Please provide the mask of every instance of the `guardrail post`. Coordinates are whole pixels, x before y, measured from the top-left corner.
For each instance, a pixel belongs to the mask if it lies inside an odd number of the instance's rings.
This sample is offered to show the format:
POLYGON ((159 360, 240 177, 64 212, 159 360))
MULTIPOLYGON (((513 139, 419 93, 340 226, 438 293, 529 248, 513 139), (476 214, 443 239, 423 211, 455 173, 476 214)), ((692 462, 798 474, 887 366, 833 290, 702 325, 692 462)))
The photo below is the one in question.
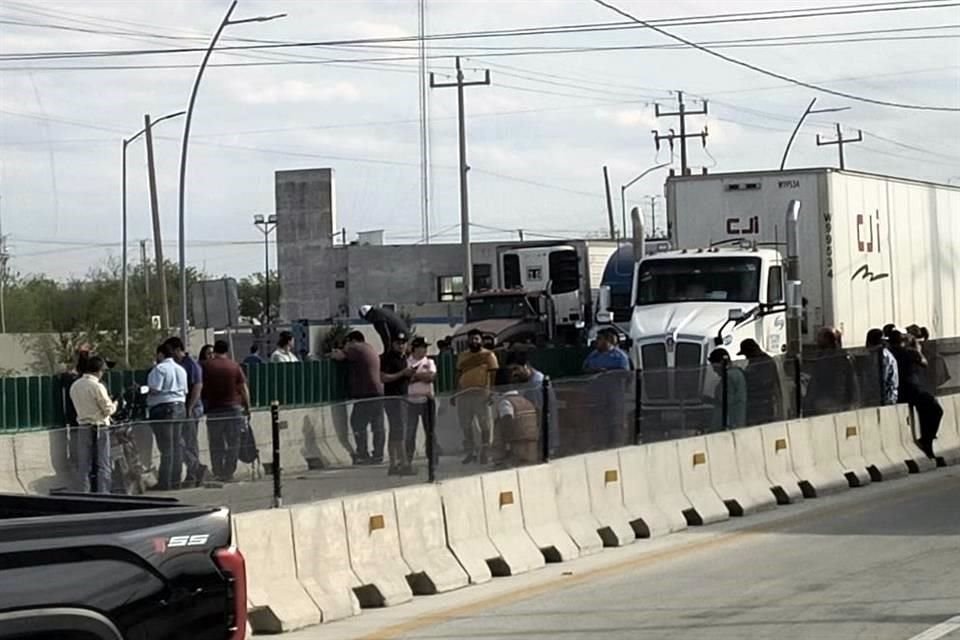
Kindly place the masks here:
POLYGON ((727 430, 730 428, 729 421, 729 413, 728 388, 729 383, 728 378, 728 369, 730 365, 728 360, 724 358, 721 370, 721 430, 727 430))
POLYGON ((279 411, 280 403, 276 400, 271 403, 271 428, 272 450, 272 467, 271 471, 273 476, 273 508, 278 508, 282 506, 281 468, 280 449, 280 424, 279 411))
MULTIPOLYGON (((436 455, 436 402, 433 396, 427 398, 427 413, 424 417, 424 423, 426 440, 425 445, 428 469, 428 482, 433 483, 436 481, 436 468, 437 464, 436 455)), ((412 427, 416 428, 416 422, 412 427)))
POLYGON ((541 391, 542 395, 541 404, 541 434, 542 456, 542 462, 547 462, 550 458, 550 419, 551 409, 550 398, 551 380, 549 376, 544 376, 541 391))
POLYGON ((634 444, 638 446, 641 442, 642 432, 642 369, 635 370, 634 390, 635 394, 634 435, 634 444))
POLYGON ((795 354, 793 358, 794 370, 794 396, 796 414, 795 418, 802 418, 803 414, 802 403, 803 405, 803 393, 801 377, 802 367, 801 365, 800 354, 795 354))

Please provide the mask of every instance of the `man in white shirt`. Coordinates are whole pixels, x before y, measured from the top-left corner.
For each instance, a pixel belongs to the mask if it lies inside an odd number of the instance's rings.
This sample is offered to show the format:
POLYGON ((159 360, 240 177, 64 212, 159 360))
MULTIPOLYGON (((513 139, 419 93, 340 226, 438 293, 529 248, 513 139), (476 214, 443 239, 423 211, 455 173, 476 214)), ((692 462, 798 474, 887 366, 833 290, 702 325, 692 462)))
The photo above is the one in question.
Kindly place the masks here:
POLYGON ((270 363, 295 363, 300 361, 293 350, 295 345, 292 333, 288 331, 282 331, 279 336, 276 350, 270 355, 270 363))
POLYGON ((173 349, 167 342, 157 348, 157 363, 148 375, 147 384, 149 391, 147 402, 151 424, 161 456, 160 466, 158 472, 158 482, 153 490, 168 490, 180 488, 183 456, 181 433, 182 424, 186 417, 187 379, 186 370, 177 363, 173 356, 173 349))
POLYGON ((86 492, 93 490, 98 493, 111 493, 111 459, 109 429, 110 420, 117 408, 101 381, 106 368, 105 362, 100 356, 92 356, 81 361, 80 377, 70 386, 69 395, 77 413, 78 435, 78 468, 82 490, 86 492))
POLYGON ((407 407, 408 411, 405 438, 406 461, 413 461, 416 449, 416 439, 419 423, 422 421, 426 439, 428 457, 434 453, 431 439, 434 433, 436 410, 434 391, 434 383, 437 372, 436 362, 427 356, 428 344, 424 338, 418 337, 411 342, 411 353, 407 360, 407 365, 413 372, 409 382, 407 407))

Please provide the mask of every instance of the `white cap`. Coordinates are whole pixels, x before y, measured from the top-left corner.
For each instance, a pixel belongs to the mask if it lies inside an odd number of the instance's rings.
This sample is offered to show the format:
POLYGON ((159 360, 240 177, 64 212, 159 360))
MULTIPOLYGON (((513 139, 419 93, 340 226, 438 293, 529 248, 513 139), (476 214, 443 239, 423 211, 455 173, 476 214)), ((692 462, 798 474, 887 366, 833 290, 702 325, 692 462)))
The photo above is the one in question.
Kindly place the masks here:
POLYGON ((360 317, 365 317, 369 311, 373 308, 371 305, 362 305, 359 309, 359 313, 360 317))

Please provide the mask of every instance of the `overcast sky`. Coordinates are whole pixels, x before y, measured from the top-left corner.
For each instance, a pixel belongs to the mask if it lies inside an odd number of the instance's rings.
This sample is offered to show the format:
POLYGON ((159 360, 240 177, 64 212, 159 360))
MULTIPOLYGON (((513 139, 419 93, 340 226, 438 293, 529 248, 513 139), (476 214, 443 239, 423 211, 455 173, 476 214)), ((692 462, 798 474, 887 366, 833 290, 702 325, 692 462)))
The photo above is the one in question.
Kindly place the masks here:
MULTIPOLYGON (((837 118, 850 136, 863 129, 865 142, 847 147, 848 168, 939 181, 960 181, 960 118, 957 113, 894 109, 831 96, 743 69, 694 49, 632 48, 674 44, 663 35, 635 28, 555 34, 434 40, 429 43, 429 69, 450 82, 454 55, 463 55, 470 80, 489 68, 493 84, 466 89, 472 219, 478 241, 512 236, 496 229, 524 229, 549 235, 583 235, 607 228, 601 166, 609 165, 615 202, 621 185, 655 163, 671 159, 666 148, 657 155, 650 131, 677 127, 676 119, 654 117, 653 102, 675 109, 675 90, 709 101, 709 116, 689 119, 691 128, 709 127, 707 148, 690 141, 690 164, 720 171, 776 168, 794 122, 813 96, 819 107, 853 107, 848 111, 811 117, 794 145, 789 166, 834 166, 837 147, 816 147, 815 134, 831 137, 837 118)), ((0 192, 4 233, 8 234, 16 271, 75 277, 120 252, 120 140, 141 129, 145 112, 155 118, 185 108, 200 52, 22 60, 23 54, 202 48, 229 5, 228 0, 0 1, 0 192)), ((279 169, 332 167, 336 170, 338 220, 350 233, 383 227, 389 242, 415 242, 421 237, 417 60, 415 41, 216 52, 207 71, 197 103, 190 146, 187 197, 188 260, 212 274, 242 275, 263 269, 253 215, 273 211, 273 172, 279 169)), ((741 46, 717 46, 718 51, 788 76, 868 98, 932 106, 960 106, 960 5, 947 1, 865 3, 861 1, 613 0, 615 5, 645 20, 793 9, 856 11, 837 15, 771 20, 742 20, 663 28, 697 42, 737 40, 741 46), (757 38, 775 38, 773 46, 742 46, 757 38)), ((284 19, 229 27, 222 45, 250 45, 250 41, 319 42, 416 36, 417 0, 240 0, 234 18, 286 12, 284 19)), ((426 0, 429 35, 625 21, 592 0, 426 0)), ((441 242, 458 239, 456 91, 437 88, 429 96, 432 179, 431 227, 441 242)), ((182 118, 159 124, 155 132, 163 234, 167 255, 176 259, 176 194, 182 118)), ((129 147, 130 260, 139 258, 138 239, 151 238, 143 143, 138 140, 129 147)), ((657 171, 630 188, 628 206, 661 191, 665 174, 657 171)))

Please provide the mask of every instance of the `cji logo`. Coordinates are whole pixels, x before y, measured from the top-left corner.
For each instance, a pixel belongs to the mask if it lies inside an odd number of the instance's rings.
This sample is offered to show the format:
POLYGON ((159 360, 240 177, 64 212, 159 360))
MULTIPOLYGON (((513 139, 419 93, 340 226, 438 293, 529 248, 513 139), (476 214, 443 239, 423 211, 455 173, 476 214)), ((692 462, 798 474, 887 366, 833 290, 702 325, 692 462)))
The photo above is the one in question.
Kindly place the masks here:
POLYGON ((866 217, 862 214, 858 214, 856 218, 857 234, 858 251, 862 253, 880 253, 880 221, 879 210, 876 210, 876 218, 872 215, 866 217))

